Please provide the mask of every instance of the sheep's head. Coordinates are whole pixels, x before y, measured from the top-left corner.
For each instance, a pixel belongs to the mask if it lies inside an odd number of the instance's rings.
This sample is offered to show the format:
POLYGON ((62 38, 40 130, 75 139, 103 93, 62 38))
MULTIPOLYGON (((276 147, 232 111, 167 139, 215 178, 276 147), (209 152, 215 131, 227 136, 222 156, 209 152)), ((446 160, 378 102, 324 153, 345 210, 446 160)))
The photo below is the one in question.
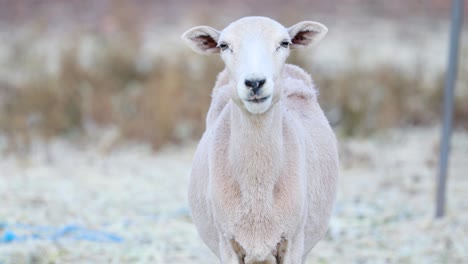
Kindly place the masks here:
POLYGON ((188 45, 195 51, 202 54, 220 53, 230 76, 230 80, 235 83, 236 91, 233 101, 253 114, 260 114, 266 112, 278 99, 281 92, 279 87, 275 85, 279 80, 287 57, 291 49, 302 48, 317 42, 327 33, 327 28, 320 23, 309 21, 301 22, 289 28, 286 28, 274 20, 263 17, 246 17, 232 23, 221 32, 208 26, 197 26, 184 33, 182 37, 188 45))

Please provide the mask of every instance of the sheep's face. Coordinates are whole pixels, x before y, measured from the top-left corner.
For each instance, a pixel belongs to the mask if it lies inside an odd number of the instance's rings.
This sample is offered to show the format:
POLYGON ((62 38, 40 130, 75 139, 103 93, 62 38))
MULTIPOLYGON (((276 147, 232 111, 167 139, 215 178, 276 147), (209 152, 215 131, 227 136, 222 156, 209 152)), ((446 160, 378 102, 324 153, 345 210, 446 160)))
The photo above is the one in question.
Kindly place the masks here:
POLYGON ((195 27, 185 32, 182 37, 190 47, 198 53, 205 54, 220 53, 236 90, 232 99, 241 107, 253 114, 261 114, 267 111, 274 103, 278 101, 281 94, 280 87, 274 83, 279 83, 283 67, 291 49, 305 47, 321 39, 327 33, 327 28, 320 23, 308 21, 299 23, 288 29, 275 21, 264 17, 247 17, 234 22, 220 32, 210 27, 204 26, 195 27))

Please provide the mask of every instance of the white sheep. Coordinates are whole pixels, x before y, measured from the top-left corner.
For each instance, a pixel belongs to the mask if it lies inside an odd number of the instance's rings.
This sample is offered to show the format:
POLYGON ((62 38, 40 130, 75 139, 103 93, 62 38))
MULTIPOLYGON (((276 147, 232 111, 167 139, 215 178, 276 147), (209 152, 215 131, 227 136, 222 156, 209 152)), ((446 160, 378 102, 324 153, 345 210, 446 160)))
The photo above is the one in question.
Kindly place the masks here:
POLYGON ((307 255, 318 241, 325 235, 335 198, 338 172, 338 160, 336 138, 317 101, 317 93, 310 76, 297 66, 284 64, 291 49, 306 47, 320 40, 327 33, 327 28, 320 23, 307 21, 299 23, 287 29, 277 22, 266 17, 246 17, 232 23, 221 32, 207 26, 194 27, 183 34, 182 38, 195 51, 202 54, 220 53, 226 67, 219 75, 213 92, 211 105, 207 117, 206 130, 199 144, 194 158, 189 189, 189 199, 193 220, 202 239, 223 263, 282 263, 287 264, 304 263, 307 255))

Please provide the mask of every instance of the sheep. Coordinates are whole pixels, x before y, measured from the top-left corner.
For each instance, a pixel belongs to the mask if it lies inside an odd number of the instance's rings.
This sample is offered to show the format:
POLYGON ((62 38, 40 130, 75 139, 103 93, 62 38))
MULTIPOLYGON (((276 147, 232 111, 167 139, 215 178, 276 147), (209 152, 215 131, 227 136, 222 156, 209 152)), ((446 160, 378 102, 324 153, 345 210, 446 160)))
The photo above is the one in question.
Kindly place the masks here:
POLYGON ((308 254, 317 242, 325 235, 335 199, 338 173, 337 139, 317 101, 317 92, 309 75, 299 67, 285 63, 291 49, 303 48, 317 43, 329 30, 320 23, 308 21, 301 22, 287 29, 279 23, 267 17, 246 17, 233 22, 222 31, 206 26, 192 27, 181 36, 184 42, 196 52, 203 54, 219 53, 225 64, 225 69, 218 75, 206 121, 206 130, 197 147, 191 171, 188 195, 193 221, 202 239, 221 261, 228 264, 279 263, 289 264, 304 263, 308 254))

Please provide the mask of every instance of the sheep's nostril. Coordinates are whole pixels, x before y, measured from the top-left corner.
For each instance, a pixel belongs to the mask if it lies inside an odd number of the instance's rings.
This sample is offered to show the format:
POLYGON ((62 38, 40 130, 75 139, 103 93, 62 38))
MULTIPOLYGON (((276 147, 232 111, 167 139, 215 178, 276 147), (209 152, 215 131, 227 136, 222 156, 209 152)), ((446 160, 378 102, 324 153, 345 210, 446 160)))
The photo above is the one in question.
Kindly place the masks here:
POLYGON ((265 84, 266 80, 267 79, 263 79, 258 81, 260 83, 258 85, 260 88, 265 84))
POLYGON ((254 94, 258 94, 257 93, 264 84, 265 84, 266 80, 267 79, 262 79, 260 80, 245 80, 245 85, 251 89, 254 94))

